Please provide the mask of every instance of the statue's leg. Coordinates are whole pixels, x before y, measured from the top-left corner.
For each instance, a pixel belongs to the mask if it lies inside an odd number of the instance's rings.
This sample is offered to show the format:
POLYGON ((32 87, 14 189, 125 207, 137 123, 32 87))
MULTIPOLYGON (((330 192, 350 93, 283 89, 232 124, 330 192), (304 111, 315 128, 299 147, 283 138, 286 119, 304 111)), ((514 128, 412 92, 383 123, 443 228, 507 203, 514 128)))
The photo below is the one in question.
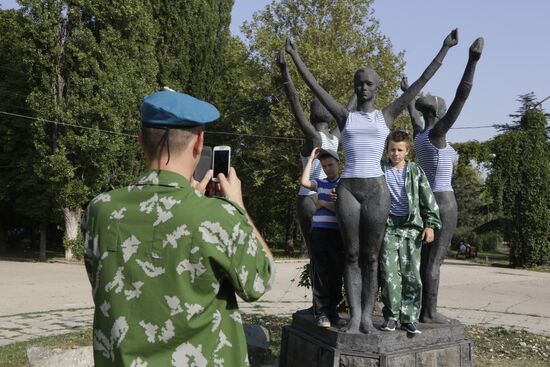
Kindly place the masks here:
POLYGON ((439 230, 435 231, 435 237, 434 241, 431 245, 422 247, 421 274, 423 287, 422 298, 422 309, 420 315, 420 321, 424 323, 447 323, 451 321, 441 314, 437 312, 437 305, 440 275, 440 268, 445 258, 455 229, 457 224, 457 203, 453 192, 436 192, 434 195, 439 206, 442 226, 439 230))
POLYGON ((359 228, 360 204, 351 192, 348 184, 350 179, 342 179, 340 184, 337 189, 338 200, 336 202, 336 211, 341 233, 345 251, 344 281, 344 285, 350 309, 350 319, 345 329, 350 332, 358 332, 361 315, 361 289, 362 285, 361 272, 358 261, 359 259, 359 228))
MULTIPOLYGON (((314 272, 313 265, 311 261, 311 251, 310 238, 312 217, 316 209, 317 194, 303 196, 301 195, 298 196, 297 205, 298 220, 301 233, 307 249, 310 260, 309 268, 310 272, 309 277, 312 290, 313 288, 313 282, 314 272)), ((314 314, 313 305, 310 308, 298 311, 299 313, 314 314)))
POLYGON ((314 195, 298 196, 297 206, 297 210, 298 218, 300 229, 308 251, 308 255, 310 255, 311 249, 310 244, 310 240, 311 224, 313 215, 316 210, 317 195, 315 193, 314 195))
POLYGON ((362 306, 360 330, 367 334, 376 330, 372 323, 372 315, 378 288, 378 263, 380 250, 385 232, 385 228, 390 208, 391 200, 384 177, 363 179, 367 182, 364 194, 366 196, 361 206, 360 227, 360 265, 362 272, 363 283, 361 300, 362 306))

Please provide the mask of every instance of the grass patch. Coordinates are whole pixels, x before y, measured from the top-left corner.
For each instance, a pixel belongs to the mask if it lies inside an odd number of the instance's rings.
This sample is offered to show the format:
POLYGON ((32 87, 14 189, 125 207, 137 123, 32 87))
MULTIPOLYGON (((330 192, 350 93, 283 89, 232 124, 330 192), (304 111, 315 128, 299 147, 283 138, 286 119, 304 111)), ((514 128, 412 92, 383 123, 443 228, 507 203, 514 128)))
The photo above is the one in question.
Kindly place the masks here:
MULTIPOLYGON (((473 326, 466 326, 466 337, 474 342, 475 361, 477 366, 492 367, 509 367, 516 366, 527 367, 550 366, 550 337, 533 334, 522 330, 511 330, 498 327, 489 328, 473 326)), ((0 367, 18 367, 27 366, 26 349, 32 346, 38 346, 67 349, 73 347, 90 345, 92 340, 91 329, 86 329, 77 333, 73 333, 56 336, 39 338, 28 341, 0 347, 0 367)), ((243 321, 248 324, 259 324, 270 331, 270 347, 273 356, 279 356, 280 350, 282 327, 291 323, 291 317, 283 317, 267 315, 243 314, 243 321)))
POLYGON ((37 347, 44 347, 69 349, 75 347, 91 345, 92 339, 92 334, 91 329, 85 329, 76 333, 71 333, 54 336, 36 338, 28 341, 11 344, 6 346, 0 347, 0 366, 5 367, 28 367, 28 362, 26 356, 26 349, 32 346, 37 347))
POLYGON ((521 330, 511 330, 498 327, 487 328, 472 326, 466 327, 466 337, 474 342, 474 347, 475 361, 477 366, 498 367, 506 367, 519 366, 523 367, 540 366, 550 366, 550 337, 542 336, 534 334, 521 330))

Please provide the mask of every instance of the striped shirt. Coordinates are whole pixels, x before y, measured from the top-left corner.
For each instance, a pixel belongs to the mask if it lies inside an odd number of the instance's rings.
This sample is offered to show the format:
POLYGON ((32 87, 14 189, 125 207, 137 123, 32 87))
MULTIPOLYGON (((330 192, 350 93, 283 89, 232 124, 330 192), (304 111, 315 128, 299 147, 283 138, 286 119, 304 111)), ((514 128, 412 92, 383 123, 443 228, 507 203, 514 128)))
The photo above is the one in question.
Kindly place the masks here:
POLYGON ((383 115, 381 111, 377 110, 371 112, 350 112, 347 119, 345 127, 341 135, 345 158, 345 165, 342 178, 364 178, 379 177, 384 175, 380 166, 380 162, 384 149, 386 137, 389 133, 389 129, 386 124, 383 115))
POLYGON ((425 172, 433 192, 442 192, 453 191, 451 182, 452 178, 453 164, 456 160, 458 156, 455 150, 454 150, 447 141, 445 148, 440 149, 433 145, 429 139, 429 134, 432 129, 427 129, 416 136, 414 140, 417 158, 420 165, 425 172))
MULTIPOLYGON (((320 207, 320 208, 316 210, 312 218, 312 228, 340 229, 339 228, 337 221, 335 212, 332 211, 324 207, 320 207)), ((328 180, 327 178, 323 179, 315 179, 317 186, 318 199, 324 201, 331 202, 330 195, 332 189, 338 186, 340 179, 339 177, 333 181, 328 180)))
MULTIPOLYGON (((339 142, 338 137, 334 136, 330 139, 324 132, 319 132, 321 139, 322 143, 321 148, 333 150, 337 153, 339 142)), ((310 181, 315 181, 316 178, 322 179, 326 178, 326 175, 322 169, 319 159, 315 159, 312 164, 312 167, 310 175, 310 181)), ((315 191, 312 191, 302 186, 301 185, 298 195, 301 196, 305 196, 315 194, 315 191)), ((309 157, 305 157, 302 155, 300 155, 302 163, 302 167, 305 168, 309 157)))
POLYGON ((408 199, 405 185, 408 167, 408 165, 400 169, 398 169, 390 166, 385 172, 385 177, 391 198, 390 214, 396 216, 408 216, 409 212, 408 199))

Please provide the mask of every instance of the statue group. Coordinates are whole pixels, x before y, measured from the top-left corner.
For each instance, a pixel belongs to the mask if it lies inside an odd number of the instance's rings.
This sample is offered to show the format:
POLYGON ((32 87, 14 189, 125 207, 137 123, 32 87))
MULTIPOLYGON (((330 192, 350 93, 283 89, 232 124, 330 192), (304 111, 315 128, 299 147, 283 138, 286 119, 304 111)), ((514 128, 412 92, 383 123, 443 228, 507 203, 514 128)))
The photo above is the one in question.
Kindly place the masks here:
MULTIPOLYGON (((452 321, 437 311, 440 270, 457 223, 457 205, 451 183, 453 163, 456 159, 456 153, 446 139, 447 133, 457 119, 470 92, 477 62, 480 58, 484 43, 483 38, 476 39, 470 47, 468 61, 454 98, 448 109, 443 98, 431 95, 415 98, 440 67, 449 49, 458 44, 458 33, 455 28, 444 40, 442 47, 418 79, 411 84, 404 77, 401 83, 402 95, 379 111, 375 107, 378 87, 382 81, 376 71, 368 68, 361 68, 356 71, 353 82, 354 94, 347 107, 338 103, 317 81, 302 60, 296 46, 288 39, 284 49, 293 61, 299 73, 315 97, 311 103, 309 122, 301 106, 298 96, 289 72, 284 52, 279 53, 277 59, 286 93, 294 116, 305 137, 305 141, 300 153, 304 162, 315 147, 337 151, 341 139, 345 160, 345 164, 337 190, 336 215, 345 249, 344 286, 350 313, 345 330, 352 333, 360 332, 368 334, 376 330, 371 319, 378 289, 378 266, 380 250, 390 209, 390 196, 380 163, 388 134, 396 118, 407 108, 412 121, 414 141, 418 162, 425 172, 439 207, 442 228, 435 231, 435 239, 431 245, 422 247, 420 269, 422 284, 422 304, 419 321, 425 323, 448 323, 452 321), (331 131, 329 126, 334 120, 338 127, 331 131)), ((299 191, 298 214, 301 229, 309 250, 312 246, 308 238, 316 197, 315 193, 303 188, 299 191)), ((312 171, 312 176, 323 174, 318 164, 312 171)))

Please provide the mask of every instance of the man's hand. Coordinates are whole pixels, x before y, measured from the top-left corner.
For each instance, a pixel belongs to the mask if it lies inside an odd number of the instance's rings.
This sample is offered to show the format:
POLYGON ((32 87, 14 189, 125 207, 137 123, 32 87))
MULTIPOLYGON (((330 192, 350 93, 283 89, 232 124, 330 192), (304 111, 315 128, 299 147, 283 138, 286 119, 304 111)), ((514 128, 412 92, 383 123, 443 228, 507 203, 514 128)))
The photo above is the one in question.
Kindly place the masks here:
POLYGON ((290 38, 287 38, 285 44, 285 51, 291 55, 297 53, 297 49, 290 38))
POLYGON ((206 190, 208 185, 212 178, 213 172, 210 168, 205 174, 203 178, 200 182, 196 180, 193 178, 191 183, 193 188, 194 188, 201 193, 204 194, 206 190))
POLYGON ((425 244, 433 242, 434 238, 434 232, 433 228, 424 228, 423 233, 422 231, 421 239, 425 244))
POLYGON ((230 167, 229 174, 227 179, 223 173, 220 173, 217 178, 218 178, 221 187, 221 191, 224 196, 228 199, 234 202, 240 206, 244 209, 244 205, 242 197, 241 182, 236 173, 234 167, 230 167))

